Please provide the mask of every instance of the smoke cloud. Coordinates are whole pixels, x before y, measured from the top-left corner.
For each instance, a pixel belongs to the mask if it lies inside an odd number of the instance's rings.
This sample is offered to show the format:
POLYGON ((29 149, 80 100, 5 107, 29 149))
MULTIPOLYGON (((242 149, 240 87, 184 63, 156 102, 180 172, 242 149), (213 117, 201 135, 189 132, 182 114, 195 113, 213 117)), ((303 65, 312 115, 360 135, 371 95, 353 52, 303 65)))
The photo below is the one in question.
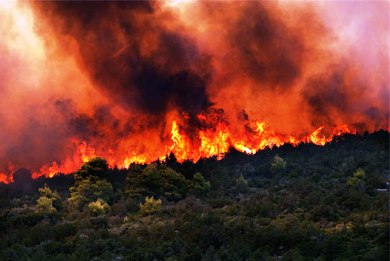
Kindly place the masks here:
POLYGON ((9 2, 0 4, 0 32, 4 38, 0 41, 0 139, 0 172, 3 178, 18 168, 25 167, 40 175, 61 171, 72 171, 91 156, 107 157, 110 165, 126 166, 131 162, 149 162, 172 152, 192 160, 226 151, 226 145, 251 153, 267 145, 277 145, 285 142, 316 141, 306 139, 318 130, 329 139, 341 125, 345 131, 371 131, 389 127, 389 19, 389 3, 384 1, 350 3, 326 2, 198 1, 181 1, 80 2, 64 1, 9 2), (348 11, 353 6, 354 12, 348 11))

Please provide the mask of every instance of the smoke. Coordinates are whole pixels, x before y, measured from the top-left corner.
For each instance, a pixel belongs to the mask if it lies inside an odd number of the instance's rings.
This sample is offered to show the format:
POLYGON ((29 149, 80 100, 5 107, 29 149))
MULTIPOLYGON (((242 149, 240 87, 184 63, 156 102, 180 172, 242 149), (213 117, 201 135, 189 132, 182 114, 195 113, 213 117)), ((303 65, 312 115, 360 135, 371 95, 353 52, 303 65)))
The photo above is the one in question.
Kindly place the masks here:
MULTIPOLYGON (((278 142, 290 141, 308 136, 323 125, 324 133, 331 134, 334 128, 345 124, 349 130, 370 131, 388 127, 389 45, 389 2, 332 2, 192 1, 181 3, 148 1, 108 2, 38 1, 0 4, 0 32, 4 38, 0 41, 0 122, 0 172, 9 173, 16 168, 27 167, 35 171, 54 162, 69 166, 63 170, 71 171, 86 158, 98 155, 107 158, 112 166, 133 161, 151 161, 172 151, 194 160, 202 156, 215 154, 214 145, 205 143, 224 142, 228 145, 241 146, 245 142, 260 149, 264 144, 276 144, 275 138, 263 143, 252 139, 263 139, 255 122, 264 122, 272 135, 279 138, 278 142), (173 121, 178 124, 180 138, 172 138, 173 121), (347 11, 353 4, 354 12, 347 11), (177 143, 188 138, 181 146, 177 143)), ((217 144, 216 151, 221 152, 221 145, 217 144)))
POLYGON ((193 39, 181 33, 178 26, 173 30, 163 24, 174 17, 165 17, 158 12, 157 8, 147 1, 137 2, 130 2, 88 2, 84 3, 64 2, 38 3, 38 9, 46 13, 48 9, 54 14, 48 18, 55 34, 68 38, 75 42, 81 65, 97 87, 109 98, 127 108, 154 115, 159 114, 164 114, 172 108, 184 111, 196 113, 207 107, 210 103, 206 93, 210 67, 206 54, 201 54, 195 44, 193 39))

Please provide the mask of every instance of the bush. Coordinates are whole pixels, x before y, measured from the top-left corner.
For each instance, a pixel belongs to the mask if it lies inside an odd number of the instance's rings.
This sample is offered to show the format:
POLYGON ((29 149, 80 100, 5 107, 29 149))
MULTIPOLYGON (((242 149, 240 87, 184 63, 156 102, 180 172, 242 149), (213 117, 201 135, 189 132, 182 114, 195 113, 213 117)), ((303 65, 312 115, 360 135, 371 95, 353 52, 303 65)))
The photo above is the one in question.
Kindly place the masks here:
POLYGON ((271 172, 274 173, 278 173, 283 172, 286 168, 287 163, 286 162, 284 159, 277 155, 274 158, 274 159, 271 164, 271 172))
POLYGON ((128 196, 133 197, 137 197, 149 195, 159 196, 163 196, 170 200, 178 200, 184 198, 187 192, 188 187, 189 183, 182 174, 177 172, 170 168, 164 165, 151 164, 140 172, 139 170, 134 172, 129 173, 126 182, 126 187, 125 192, 128 196))
POLYGON ((76 185, 70 188, 70 196, 69 201, 71 206, 81 211, 87 203, 95 201, 99 198, 107 202, 109 202, 113 194, 113 189, 112 184, 106 181, 106 180, 91 176, 91 177, 76 181, 76 185))
POLYGON ((248 191, 249 190, 248 181, 244 178, 242 174, 241 174, 237 180, 236 189, 237 187, 238 192, 243 193, 248 191))
MULTIPOLYGON (((48 184, 44 184, 44 186, 38 190, 41 197, 49 199, 51 201, 51 205, 57 210, 60 210, 62 207, 62 200, 60 196, 56 190, 52 191, 47 185, 48 184)), ((45 199, 42 199, 42 201, 45 201, 45 199)))
POLYGON ((162 203, 160 199, 157 199, 157 200, 152 197, 146 197, 145 199, 145 203, 143 204, 140 203, 140 210, 143 215, 147 215, 159 212, 161 208, 161 205, 162 203))
POLYGON ((88 204, 88 208, 91 213, 96 216, 104 215, 109 212, 110 208, 108 204, 102 199, 98 198, 95 202, 91 202, 88 204))
POLYGON ((202 195, 207 192, 209 191, 211 186, 209 181, 206 181, 204 177, 198 172, 199 173, 194 174, 191 184, 191 190, 194 194, 198 195, 202 195))
POLYGON ((39 213, 46 215, 51 215, 57 212, 57 211, 53 206, 53 200, 45 196, 41 196, 37 201, 37 209, 39 213))
POLYGON ((347 180, 347 185, 350 186, 356 186, 360 184, 362 185, 364 184, 365 172, 363 169, 359 168, 352 174, 354 175, 347 180))
POLYGON ((90 176, 94 176, 98 177, 103 178, 106 176, 108 169, 108 165, 106 160, 98 157, 92 159, 83 165, 75 174, 75 178, 78 179, 82 179, 86 178, 90 176))

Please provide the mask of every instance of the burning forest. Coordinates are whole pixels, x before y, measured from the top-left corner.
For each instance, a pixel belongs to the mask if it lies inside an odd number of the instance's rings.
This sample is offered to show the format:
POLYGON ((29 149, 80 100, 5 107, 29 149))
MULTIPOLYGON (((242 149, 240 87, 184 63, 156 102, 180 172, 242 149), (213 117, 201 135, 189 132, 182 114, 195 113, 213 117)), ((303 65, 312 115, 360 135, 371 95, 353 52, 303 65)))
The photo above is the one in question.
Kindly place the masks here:
POLYGON ((84 163, 95 157, 106 158, 109 167, 128 168, 131 163, 148 163, 158 160, 162 161, 172 152, 179 162, 211 157, 222 158, 231 148, 251 155, 262 149, 286 144, 313 143, 321 146, 341 134, 371 132, 389 128, 389 5, 387 1, 349 3, 345 2, 267 1, 227 1, 167 0, 163 1, 95 2, 51 1, 0 1, 0 91, 0 181, 7 183, 12 181, 12 174, 19 168, 29 168, 35 177, 74 172, 84 163))

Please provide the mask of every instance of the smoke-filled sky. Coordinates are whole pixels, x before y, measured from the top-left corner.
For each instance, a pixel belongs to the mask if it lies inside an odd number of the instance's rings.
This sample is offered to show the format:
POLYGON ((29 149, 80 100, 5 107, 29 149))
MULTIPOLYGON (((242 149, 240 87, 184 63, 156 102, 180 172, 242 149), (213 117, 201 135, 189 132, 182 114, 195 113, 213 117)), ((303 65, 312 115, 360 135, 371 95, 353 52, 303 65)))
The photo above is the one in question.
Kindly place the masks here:
POLYGON ((16 2, 7 0, 0 3, 0 171, 7 175, 15 169, 25 167, 37 172, 43 166, 70 164, 69 171, 86 155, 107 157, 112 166, 124 161, 152 161, 168 153, 181 151, 184 158, 195 159, 200 155, 187 150, 214 149, 212 142, 224 142, 228 145, 249 143, 258 145, 259 135, 248 135, 254 131, 250 126, 255 122, 263 122, 272 135, 300 139, 309 135, 319 128, 326 135, 339 126, 344 126, 351 131, 371 131, 389 127, 389 29, 390 5, 388 1, 200 1, 194 0, 107 2, 48 1, 16 2), (181 134, 181 138, 172 138, 175 123, 181 134))

